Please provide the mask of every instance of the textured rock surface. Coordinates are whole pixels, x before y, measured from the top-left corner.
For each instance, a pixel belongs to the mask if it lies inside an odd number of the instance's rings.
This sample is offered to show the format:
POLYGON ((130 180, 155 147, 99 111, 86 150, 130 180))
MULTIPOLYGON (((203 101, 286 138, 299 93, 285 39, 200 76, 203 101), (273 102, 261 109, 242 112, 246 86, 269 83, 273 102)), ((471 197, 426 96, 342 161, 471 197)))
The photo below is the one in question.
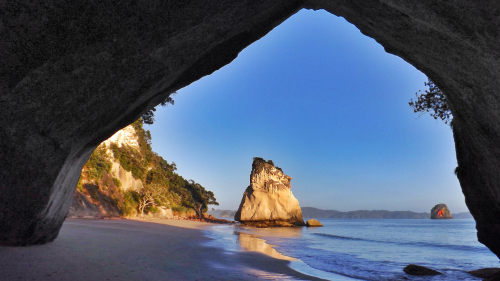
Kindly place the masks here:
POLYGON ((441 273, 435 270, 421 266, 412 264, 410 264, 404 268, 403 271, 408 274, 412 275, 421 276, 428 276, 441 275, 441 273))
POLYGON ((76 192, 73 196, 70 208, 67 215, 68 218, 87 218, 92 217, 92 218, 115 217, 120 217, 120 212, 118 208, 108 200, 106 195, 99 192, 95 193, 99 196, 99 201, 97 204, 90 196, 86 196, 80 192, 76 192))
POLYGON ((494 277, 495 275, 499 275, 495 277, 500 277, 500 268, 483 268, 475 270, 471 271, 466 272, 478 278, 487 278, 494 277))
POLYGON ((301 226, 305 225, 302 215, 298 200, 294 197, 291 188, 290 182, 292 178, 286 175, 278 168, 271 164, 267 163, 262 159, 255 157, 252 166, 252 171, 250 177, 250 184, 245 191, 238 210, 235 215, 235 220, 247 225, 264 226, 289 226, 296 225, 301 226))
POLYGON ((441 203, 436 205, 431 209, 431 213, 430 218, 433 219, 453 219, 453 217, 451 215, 451 213, 448 208, 446 204, 441 203))
POLYGON ((136 179, 133 175, 131 171, 126 171, 120 164, 118 159, 114 158, 113 152, 109 149, 113 143, 119 147, 128 146, 134 148, 139 149, 138 137, 134 128, 132 125, 129 125, 115 133, 109 138, 102 143, 108 148, 107 153, 111 162, 112 162, 112 167, 110 173, 112 177, 119 179, 122 184, 120 188, 125 191, 130 190, 139 191, 144 187, 143 183, 140 179, 136 179))
POLYGON ((306 221, 306 226, 311 227, 320 227, 324 226, 317 220, 315 219, 311 219, 306 221))
MULTIPOLYGON (((110 173, 103 171, 103 175, 98 186, 94 181, 89 181, 85 173, 82 172, 82 185, 93 191, 98 200, 94 199, 86 193, 83 193, 78 190, 74 193, 69 211, 66 218, 86 218, 91 217, 95 218, 110 217, 120 217, 120 212, 116 204, 112 203, 114 195, 121 193, 119 189, 124 191, 131 190, 138 191, 142 189, 143 185, 142 181, 133 177, 132 172, 125 170, 114 156, 110 148, 111 144, 115 144, 119 147, 127 146, 139 149, 138 138, 135 130, 133 126, 129 125, 115 133, 115 134, 99 145, 107 148, 107 153, 112 165, 110 173), (118 179, 121 184, 119 188, 113 181, 113 178, 118 179), (108 186, 104 189, 100 189, 99 186, 108 186)), ((166 218, 172 217, 172 210, 169 209, 171 215, 162 212, 167 210, 160 209, 160 213, 154 214, 159 217, 166 218)))
POLYGON ((233 60, 241 50, 264 35, 300 8, 300 3, 296 1, 211 1, 131 1, 105 2, 94 0, 84 2, 52 1, 21 1, 0 1, 0 121, 0 244, 17 245, 41 244, 55 239, 69 209, 81 169, 96 146, 120 129, 133 122, 144 112, 157 104, 171 93, 218 69, 233 60))
POLYGON ((221 1, 69 1, 55 0, 37 1, 0 1, 0 149, 0 244, 20 245, 43 243, 54 240, 68 211, 81 168, 95 147, 119 129, 127 125, 171 93, 214 71, 233 60, 241 50, 264 35, 302 7, 326 10, 355 24, 361 31, 383 45, 386 51, 401 57, 429 76, 445 93, 454 117, 453 126, 458 165, 457 174, 469 209, 476 220, 479 240, 500 257, 500 81, 500 10, 497 0, 470 1, 466 0, 437 1, 383 0, 343 0, 265 1, 261 0, 221 1))

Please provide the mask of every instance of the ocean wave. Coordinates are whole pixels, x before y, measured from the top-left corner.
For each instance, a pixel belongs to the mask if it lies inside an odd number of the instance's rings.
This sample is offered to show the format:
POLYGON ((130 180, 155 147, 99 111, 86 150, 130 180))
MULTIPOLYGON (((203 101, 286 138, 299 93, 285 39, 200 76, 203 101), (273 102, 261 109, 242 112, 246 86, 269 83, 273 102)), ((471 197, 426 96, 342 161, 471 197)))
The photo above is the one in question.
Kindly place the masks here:
POLYGON ((320 236, 331 239, 348 240, 370 242, 375 243, 379 243, 394 244, 406 246, 428 247, 433 248, 444 248, 463 251, 479 251, 490 252, 486 247, 474 246, 460 245, 440 244, 436 243, 420 242, 408 242, 390 241, 386 241, 371 239, 360 238, 330 234, 322 233, 312 233, 312 235, 320 236))

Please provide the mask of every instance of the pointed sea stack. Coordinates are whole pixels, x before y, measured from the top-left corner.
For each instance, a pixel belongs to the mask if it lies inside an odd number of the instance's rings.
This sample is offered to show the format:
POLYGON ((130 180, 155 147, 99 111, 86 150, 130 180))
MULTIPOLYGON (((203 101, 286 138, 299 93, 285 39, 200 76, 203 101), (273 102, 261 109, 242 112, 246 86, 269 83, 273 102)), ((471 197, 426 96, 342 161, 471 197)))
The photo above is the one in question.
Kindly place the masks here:
POLYGON ((276 226, 305 226, 302 216, 302 212, 298 200, 292 195, 290 182, 292 178, 284 174, 281 168, 275 166, 271 160, 267 161, 259 157, 254 157, 250 179, 250 184, 244 193, 238 210, 235 215, 235 220, 240 222, 245 225, 250 225, 259 227, 276 226))
POLYGON ((453 219, 450 212, 448 208, 445 204, 441 203, 434 206, 431 210, 431 219, 453 219))

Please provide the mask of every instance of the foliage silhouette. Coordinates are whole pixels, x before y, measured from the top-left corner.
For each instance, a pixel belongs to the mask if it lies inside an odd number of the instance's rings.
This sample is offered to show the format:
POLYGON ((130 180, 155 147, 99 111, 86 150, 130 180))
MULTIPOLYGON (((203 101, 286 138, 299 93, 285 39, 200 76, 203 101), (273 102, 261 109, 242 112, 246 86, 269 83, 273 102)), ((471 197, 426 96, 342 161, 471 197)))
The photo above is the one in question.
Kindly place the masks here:
POLYGON ((427 112, 435 119, 437 120, 438 118, 442 120, 447 124, 451 122, 453 117, 447 102, 446 97, 442 91, 428 78, 428 82, 424 82, 424 85, 430 88, 423 93, 419 90, 420 95, 415 92, 416 100, 410 99, 409 105, 412 107, 415 113, 419 112, 421 116, 427 112))

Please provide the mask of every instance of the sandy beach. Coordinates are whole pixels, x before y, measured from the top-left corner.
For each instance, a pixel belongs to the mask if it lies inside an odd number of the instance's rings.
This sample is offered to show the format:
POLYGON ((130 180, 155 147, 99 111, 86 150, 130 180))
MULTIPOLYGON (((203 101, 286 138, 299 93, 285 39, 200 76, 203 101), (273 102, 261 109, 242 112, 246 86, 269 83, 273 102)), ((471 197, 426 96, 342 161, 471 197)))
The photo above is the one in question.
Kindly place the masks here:
POLYGON ((208 246, 209 238, 203 234, 203 230, 210 231, 210 224, 192 221, 174 220, 152 220, 148 221, 130 220, 78 220, 74 219, 65 221, 57 239, 50 244, 27 247, 0 247, 0 280, 253 280, 257 279, 272 280, 322 280, 295 271, 288 266, 290 261, 274 258, 258 252, 241 250, 236 252, 208 246))

